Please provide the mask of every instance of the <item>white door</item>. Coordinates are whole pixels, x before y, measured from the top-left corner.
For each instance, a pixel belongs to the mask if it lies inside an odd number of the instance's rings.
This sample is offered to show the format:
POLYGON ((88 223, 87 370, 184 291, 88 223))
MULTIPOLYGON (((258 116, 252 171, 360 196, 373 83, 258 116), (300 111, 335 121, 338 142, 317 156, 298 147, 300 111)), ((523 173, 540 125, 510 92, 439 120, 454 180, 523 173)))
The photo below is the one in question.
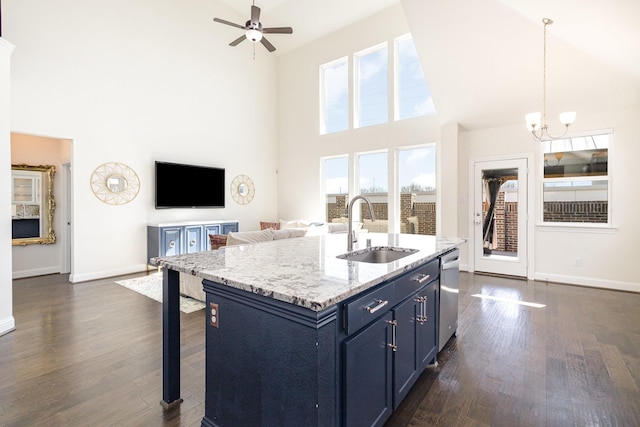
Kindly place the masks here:
POLYGON ((473 216, 474 238, 474 271, 483 272, 526 277, 528 261, 527 256, 527 205, 528 171, 526 158, 517 159, 488 161, 479 161, 474 163, 474 209, 473 216))

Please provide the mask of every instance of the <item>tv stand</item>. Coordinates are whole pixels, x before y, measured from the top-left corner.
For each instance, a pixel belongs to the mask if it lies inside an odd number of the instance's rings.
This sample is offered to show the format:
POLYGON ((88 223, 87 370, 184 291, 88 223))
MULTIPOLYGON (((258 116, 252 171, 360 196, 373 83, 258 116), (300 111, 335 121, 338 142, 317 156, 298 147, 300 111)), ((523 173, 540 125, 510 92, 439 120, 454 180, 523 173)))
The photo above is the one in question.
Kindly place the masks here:
POLYGON ((185 254, 204 251, 208 251, 210 248, 208 234, 227 234, 230 232, 237 232, 239 225, 237 220, 213 220, 211 221, 190 221, 147 224, 147 263, 149 263, 151 258, 185 254))

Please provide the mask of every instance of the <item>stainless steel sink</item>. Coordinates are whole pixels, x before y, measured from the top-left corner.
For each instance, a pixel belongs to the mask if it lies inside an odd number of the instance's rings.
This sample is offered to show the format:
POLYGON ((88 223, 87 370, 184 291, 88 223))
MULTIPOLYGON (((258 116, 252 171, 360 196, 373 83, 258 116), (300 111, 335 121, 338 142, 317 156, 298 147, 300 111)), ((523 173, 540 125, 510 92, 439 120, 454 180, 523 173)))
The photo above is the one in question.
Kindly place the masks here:
POLYGON ((395 247, 371 247, 369 248, 339 255, 336 258, 352 261, 372 263, 387 263, 395 261, 417 252, 417 249, 410 249, 395 247))

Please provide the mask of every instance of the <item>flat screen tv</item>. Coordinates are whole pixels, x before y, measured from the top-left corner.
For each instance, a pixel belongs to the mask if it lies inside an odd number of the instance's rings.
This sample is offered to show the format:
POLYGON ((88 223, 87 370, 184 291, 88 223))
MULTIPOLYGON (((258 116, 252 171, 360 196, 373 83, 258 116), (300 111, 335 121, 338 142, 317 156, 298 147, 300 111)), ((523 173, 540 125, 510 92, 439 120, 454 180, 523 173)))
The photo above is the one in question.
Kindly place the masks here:
POLYGON ((174 208, 225 208, 225 170, 221 168, 155 161, 155 209, 174 208))

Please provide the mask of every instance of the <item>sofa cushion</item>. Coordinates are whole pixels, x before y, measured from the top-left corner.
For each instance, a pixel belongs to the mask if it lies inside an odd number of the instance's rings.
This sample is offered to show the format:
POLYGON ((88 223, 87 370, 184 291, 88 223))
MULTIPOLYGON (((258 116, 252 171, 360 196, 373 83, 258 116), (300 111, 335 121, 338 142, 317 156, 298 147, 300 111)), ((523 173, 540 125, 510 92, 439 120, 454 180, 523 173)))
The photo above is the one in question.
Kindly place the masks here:
POLYGON ((288 221, 286 220, 280 220, 279 222, 281 230, 293 228, 300 228, 299 221, 295 220, 288 221))
POLYGON ((274 230, 270 229, 258 231, 234 232, 229 232, 227 239, 227 246, 241 244, 252 243, 256 243, 260 242, 273 240, 273 236, 274 230))
POLYGON ((302 229, 285 229, 281 230, 274 230, 273 235, 274 240, 285 239, 290 238, 303 237, 306 235, 306 231, 302 229))
POLYGON ((344 222, 345 223, 329 223, 327 224, 327 228, 329 233, 344 233, 348 232, 348 223, 344 222))

